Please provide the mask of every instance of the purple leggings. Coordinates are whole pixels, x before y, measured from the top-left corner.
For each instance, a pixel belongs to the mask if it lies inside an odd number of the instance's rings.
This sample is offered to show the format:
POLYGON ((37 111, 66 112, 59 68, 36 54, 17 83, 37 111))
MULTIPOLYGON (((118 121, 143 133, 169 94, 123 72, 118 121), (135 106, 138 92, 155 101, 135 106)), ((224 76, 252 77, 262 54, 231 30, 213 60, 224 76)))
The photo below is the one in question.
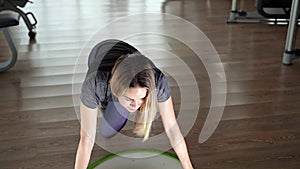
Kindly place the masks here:
POLYGON ((125 125, 127 121, 128 115, 129 117, 130 112, 125 108, 118 102, 109 102, 105 110, 103 118, 100 121, 100 133, 103 137, 108 138, 112 137, 118 133, 125 125))

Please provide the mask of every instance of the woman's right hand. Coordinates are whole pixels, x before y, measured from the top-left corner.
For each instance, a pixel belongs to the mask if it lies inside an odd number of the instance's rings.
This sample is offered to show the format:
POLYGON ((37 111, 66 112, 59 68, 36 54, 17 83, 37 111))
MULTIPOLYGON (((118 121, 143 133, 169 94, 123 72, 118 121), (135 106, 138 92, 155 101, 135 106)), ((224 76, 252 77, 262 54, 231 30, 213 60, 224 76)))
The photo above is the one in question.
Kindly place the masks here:
POLYGON ((76 154, 75 169, 86 169, 88 165, 95 140, 97 124, 97 118, 98 108, 94 109, 91 109, 87 107, 82 103, 80 105, 80 118, 81 116, 80 123, 80 140, 78 146, 77 152, 76 154))

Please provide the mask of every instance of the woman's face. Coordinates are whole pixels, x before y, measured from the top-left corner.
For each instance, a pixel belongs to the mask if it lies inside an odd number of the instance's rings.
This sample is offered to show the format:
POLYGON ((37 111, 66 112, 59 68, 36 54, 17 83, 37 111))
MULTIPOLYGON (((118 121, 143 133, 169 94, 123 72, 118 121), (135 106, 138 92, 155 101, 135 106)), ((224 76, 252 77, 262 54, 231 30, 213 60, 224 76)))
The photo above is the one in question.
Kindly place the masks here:
POLYGON ((126 108, 129 112, 134 112, 138 109, 139 109, 142 104, 143 104, 145 99, 147 95, 147 88, 143 87, 132 87, 134 88, 129 88, 126 93, 122 96, 120 97, 118 97, 118 99, 121 105, 126 108))

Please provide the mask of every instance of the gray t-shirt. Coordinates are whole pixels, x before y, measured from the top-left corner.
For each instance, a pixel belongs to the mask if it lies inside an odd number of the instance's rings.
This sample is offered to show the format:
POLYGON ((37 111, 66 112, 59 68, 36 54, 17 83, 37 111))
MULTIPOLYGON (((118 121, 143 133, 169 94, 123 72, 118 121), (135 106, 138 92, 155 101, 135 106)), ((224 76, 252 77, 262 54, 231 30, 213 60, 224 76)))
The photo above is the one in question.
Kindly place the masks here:
MULTIPOLYGON (((94 47, 89 56, 89 69, 86 76, 81 89, 81 93, 80 97, 83 104, 88 107, 94 109, 100 105, 105 106, 107 102, 112 101, 112 93, 108 83, 109 82, 111 69, 112 69, 116 60, 122 55, 126 54, 130 54, 138 52, 135 48, 128 44, 124 42, 117 40, 107 40, 100 43, 94 47)), ((156 86, 157 100, 159 102, 163 102, 167 100, 170 96, 170 90, 166 76, 157 68, 153 68, 156 86)))

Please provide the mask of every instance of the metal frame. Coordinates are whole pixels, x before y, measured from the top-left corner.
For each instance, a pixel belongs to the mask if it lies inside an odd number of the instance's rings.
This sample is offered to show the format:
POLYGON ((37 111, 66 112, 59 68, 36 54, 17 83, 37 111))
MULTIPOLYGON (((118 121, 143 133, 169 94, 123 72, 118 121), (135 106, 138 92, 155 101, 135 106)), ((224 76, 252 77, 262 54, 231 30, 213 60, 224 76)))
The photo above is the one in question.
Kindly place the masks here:
POLYGON ((228 20, 227 18, 227 23, 274 23, 272 24, 281 23, 287 23, 288 21, 288 19, 277 18, 267 18, 261 15, 260 15, 258 11, 248 12, 241 10, 238 9, 238 0, 232 0, 231 9, 229 16, 228 20))
POLYGON ((238 8, 238 0, 232 0, 231 9, 229 17, 227 20, 227 23, 257 23, 262 22, 260 21, 264 19, 259 13, 255 11, 256 12, 250 12, 240 11, 238 8))
POLYGON ((33 13, 31 12, 24 13, 21 9, 18 8, 18 5, 21 5, 21 7, 24 7, 27 2, 31 2, 27 0, 20 1, 21 4, 19 4, 13 1, 9 0, 0 0, 0 11, 3 10, 9 10, 17 12, 23 19, 29 31, 29 33, 28 34, 31 39, 34 39, 36 35, 36 27, 37 21, 33 13), (29 19, 29 17, 32 18, 33 22, 33 24, 29 19))
POLYGON ((290 22, 288 28, 286 40, 285 49, 283 56, 282 63, 286 65, 291 65, 293 60, 299 58, 299 49, 298 51, 295 47, 295 43, 297 35, 298 19, 297 21, 299 14, 299 0, 293 0, 293 1, 291 9, 290 22))
POLYGON ((232 2, 230 14, 228 20, 227 18, 227 23, 280 23, 286 23, 288 24, 288 28, 285 45, 285 49, 283 54, 282 63, 285 65, 291 65, 293 60, 300 58, 300 49, 296 49, 295 46, 296 39, 297 35, 297 30, 299 19, 298 20, 299 14, 299 0, 293 0, 290 12, 290 18, 284 19, 281 18, 277 20, 278 19, 270 19, 266 18, 261 15, 256 11, 255 12, 251 12, 239 11, 238 6, 238 0, 232 0, 232 2))
POLYGON ((13 67, 17 60, 17 50, 14 43, 12 38, 9 32, 8 28, 1 28, 1 29, 4 34, 10 48, 12 55, 8 60, 1 62, 0 63, 0 72, 2 72, 6 71, 12 67, 13 67))

